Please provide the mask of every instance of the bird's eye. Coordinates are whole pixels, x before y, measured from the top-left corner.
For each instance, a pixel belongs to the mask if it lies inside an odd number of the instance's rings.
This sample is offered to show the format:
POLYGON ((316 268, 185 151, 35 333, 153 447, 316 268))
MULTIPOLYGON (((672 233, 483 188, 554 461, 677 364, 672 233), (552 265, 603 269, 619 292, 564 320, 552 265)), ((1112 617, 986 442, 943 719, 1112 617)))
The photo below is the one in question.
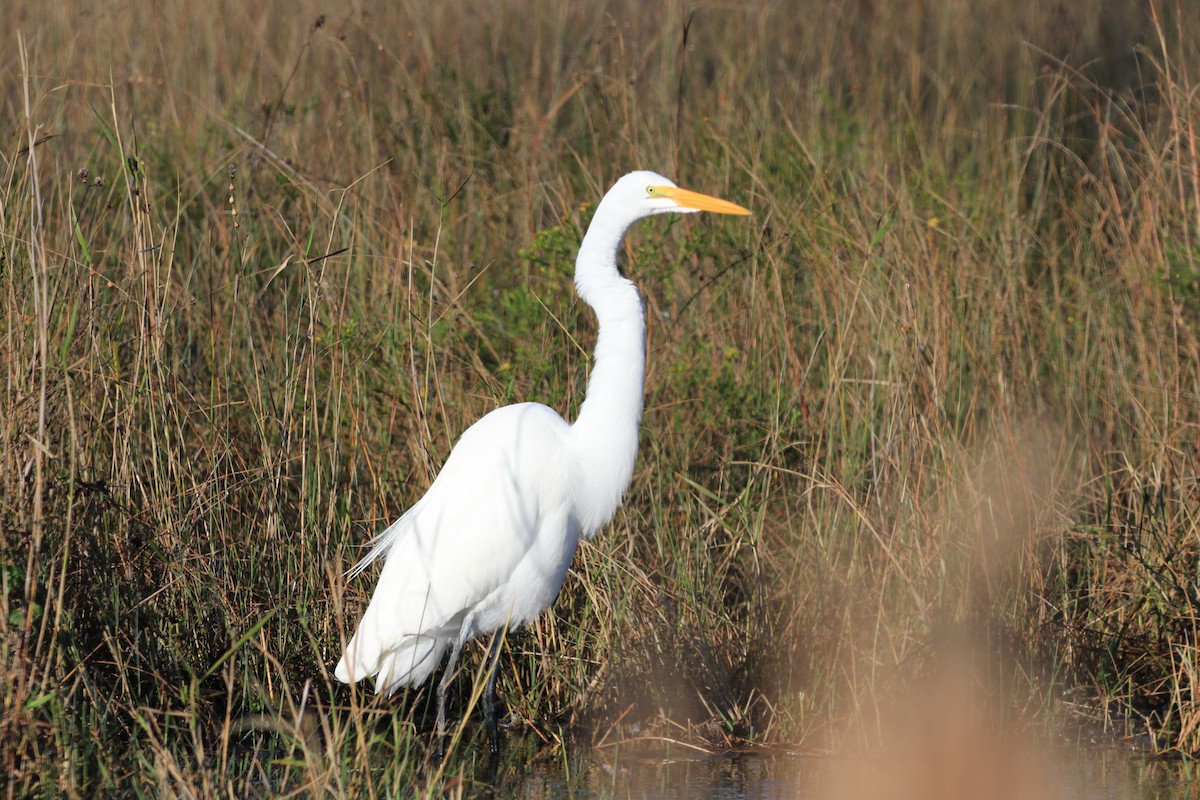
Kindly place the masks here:
POLYGON ((657 188, 654 186, 648 186, 646 190, 647 195, 651 197, 655 196, 657 193, 657 188))

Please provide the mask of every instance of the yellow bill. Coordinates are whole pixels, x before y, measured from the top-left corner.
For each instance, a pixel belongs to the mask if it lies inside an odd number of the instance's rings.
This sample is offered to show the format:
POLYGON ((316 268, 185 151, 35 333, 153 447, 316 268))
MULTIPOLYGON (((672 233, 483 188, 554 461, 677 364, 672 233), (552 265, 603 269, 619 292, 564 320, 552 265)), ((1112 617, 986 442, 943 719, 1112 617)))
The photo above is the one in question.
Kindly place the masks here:
POLYGON ((676 187, 658 187, 656 191, 674 200, 680 207, 730 215, 747 215, 752 214, 749 210, 735 203, 696 192, 676 187))

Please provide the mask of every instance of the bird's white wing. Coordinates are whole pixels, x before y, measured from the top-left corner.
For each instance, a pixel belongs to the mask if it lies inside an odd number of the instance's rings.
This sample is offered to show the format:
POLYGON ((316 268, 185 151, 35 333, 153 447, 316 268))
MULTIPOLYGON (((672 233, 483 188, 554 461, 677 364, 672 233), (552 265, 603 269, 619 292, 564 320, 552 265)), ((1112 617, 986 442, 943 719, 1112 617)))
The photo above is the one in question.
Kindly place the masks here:
MULTIPOLYGON (((446 644, 457 638, 466 615, 490 601, 515 577, 529 584, 547 584, 564 572, 576 547, 569 509, 570 457, 563 442, 568 425, 546 406, 527 403, 501 408, 485 416, 464 433, 425 496, 382 534, 356 571, 380 556, 386 559, 374 595, 339 668, 339 677, 357 679, 380 673, 381 689, 422 681, 435 666, 446 644), (397 651, 404 648, 411 665, 395 664, 397 651)), ((527 592, 549 594, 541 609, 557 593, 562 574, 555 585, 529 586, 527 592)))

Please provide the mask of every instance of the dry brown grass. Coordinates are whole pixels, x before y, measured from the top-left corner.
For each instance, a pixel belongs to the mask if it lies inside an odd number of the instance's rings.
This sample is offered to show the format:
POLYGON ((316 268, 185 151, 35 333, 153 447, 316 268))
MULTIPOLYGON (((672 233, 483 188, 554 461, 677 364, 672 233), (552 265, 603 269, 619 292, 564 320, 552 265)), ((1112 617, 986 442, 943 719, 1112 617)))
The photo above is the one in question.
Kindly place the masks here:
POLYGON ((331 683, 328 669, 370 586, 342 580, 360 542, 422 493, 459 432, 497 403, 540 399, 570 415, 582 395, 593 322, 570 289, 571 256, 592 204, 620 172, 645 166, 754 208, 754 225, 691 220, 636 232, 626 262, 647 297, 651 344, 642 460, 626 507, 606 534, 582 551, 555 612, 510 643, 502 691, 517 728, 540 746, 665 734, 719 746, 748 740, 839 747, 886 731, 887 698, 938 669, 942 643, 968 633, 997 714, 1029 726, 1068 688, 1094 724, 1188 753, 1200 747, 1195 671, 1199 256, 1195 13, 1154 4, 852 3, 685 5, 623 2, 567 6, 531 3, 391 4, 334 13, 321 6, 8 4, 0 77, 0 529, 4 554, 1 743, 10 793, 210 795, 278 789, 368 796, 471 779, 476 750, 464 746, 445 772, 421 770, 425 708, 420 694, 390 706, 331 683), (280 719, 263 737, 233 734, 246 712, 280 719))

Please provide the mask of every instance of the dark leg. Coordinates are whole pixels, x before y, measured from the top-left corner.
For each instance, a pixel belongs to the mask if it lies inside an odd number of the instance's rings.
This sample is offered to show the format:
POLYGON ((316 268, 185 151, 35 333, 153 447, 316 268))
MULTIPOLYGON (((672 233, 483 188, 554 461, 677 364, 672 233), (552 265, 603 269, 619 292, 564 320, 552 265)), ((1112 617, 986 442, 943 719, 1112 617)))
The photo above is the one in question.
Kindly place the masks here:
POLYGON ((445 722, 445 696, 454 676, 457 661, 466 637, 460 634, 459 638, 453 646, 449 660, 437 688, 437 710, 436 733, 438 742, 437 749, 439 761, 445 756, 444 746, 445 722))
POLYGON ((489 742, 490 752, 494 755, 499 752, 497 719, 496 718, 496 706, 495 685, 498 673, 498 665, 501 647, 506 635, 507 627, 503 626, 494 633, 488 656, 489 662, 489 673, 482 699, 489 742))

